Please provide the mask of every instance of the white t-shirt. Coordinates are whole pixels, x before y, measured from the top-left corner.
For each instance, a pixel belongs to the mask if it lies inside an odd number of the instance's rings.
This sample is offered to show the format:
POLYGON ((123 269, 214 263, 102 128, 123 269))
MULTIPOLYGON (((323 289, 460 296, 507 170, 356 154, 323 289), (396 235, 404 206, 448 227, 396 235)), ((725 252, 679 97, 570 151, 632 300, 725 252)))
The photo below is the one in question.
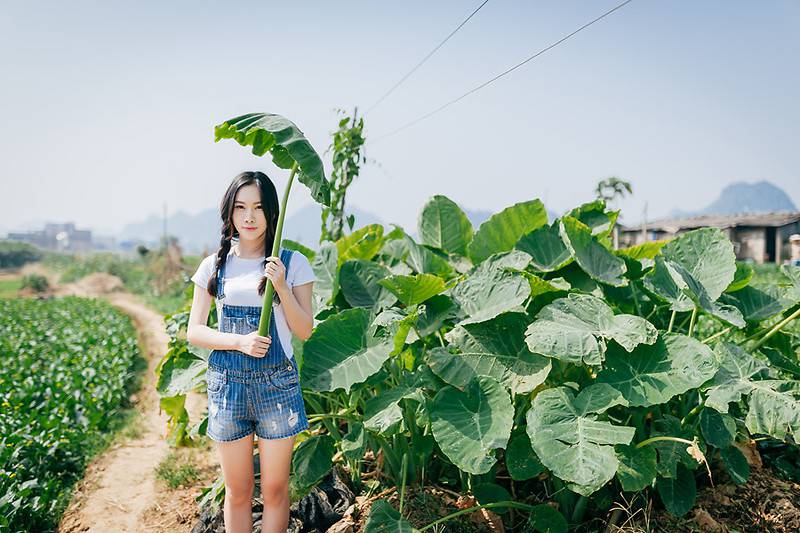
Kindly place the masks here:
MULTIPOLYGON (((263 258, 247 259, 241 258, 235 255, 231 246, 225 265, 224 302, 229 305, 255 306, 262 307, 264 298, 258 294, 258 286, 264 274, 262 264, 263 258)), ((294 286, 311 282, 317 279, 308 260, 301 252, 293 250, 289 264, 286 280, 290 289, 294 286)), ((291 333, 286 320, 282 305, 273 303, 273 311, 280 342, 287 358, 291 358, 293 354, 293 348, 291 342, 291 333)), ((191 279, 200 289, 207 290, 208 281, 213 274, 216 263, 216 254, 212 254, 203 259, 196 272, 191 279)), ((216 302, 218 310, 222 308, 222 302, 218 298, 216 302)), ((217 324, 220 329, 222 324, 217 324)))

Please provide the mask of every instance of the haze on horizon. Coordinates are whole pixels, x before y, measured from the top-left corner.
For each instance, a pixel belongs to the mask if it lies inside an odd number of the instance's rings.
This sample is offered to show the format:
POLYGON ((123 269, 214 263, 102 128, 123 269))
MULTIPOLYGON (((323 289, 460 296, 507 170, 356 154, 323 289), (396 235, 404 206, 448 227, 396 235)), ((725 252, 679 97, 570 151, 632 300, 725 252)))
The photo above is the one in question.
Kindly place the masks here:
MULTIPOLYGON (((366 165, 348 194, 348 203, 412 229, 420 208, 433 194, 444 194, 468 209, 496 211, 520 201, 539 197, 557 213, 590 199, 597 180, 613 175, 633 182, 634 195, 620 203, 625 221, 639 221, 646 203, 649 218, 707 206, 728 183, 766 180, 784 189, 798 206, 800 107, 797 102, 800 4, 789 0, 761 3, 710 1, 661 3, 636 0, 514 72, 421 123, 371 146, 370 141, 466 92, 617 5, 619 1, 490 2, 391 96, 366 116, 367 154, 381 165, 366 165)), ((162 212, 162 206, 192 214, 217 205, 227 183, 242 169, 262 169, 282 187, 288 175, 229 140, 213 143, 213 125, 252 110, 280 113, 297 123, 322 155, 338 119, 334 107, 367 109, 480 3, 448 1, 433 4, 417 1, 393 4, 366 2, 300 4, 248 2, 234 4, 82 2, 5 3, 0 13, 0 65, 6 74, 0 88, 5 123, 0 133, 2 194, 0 198, 0 232, 70 220, 103 236, 162 212)), ((289 215, 312 201, 304 185, 293 186, 289 215)))

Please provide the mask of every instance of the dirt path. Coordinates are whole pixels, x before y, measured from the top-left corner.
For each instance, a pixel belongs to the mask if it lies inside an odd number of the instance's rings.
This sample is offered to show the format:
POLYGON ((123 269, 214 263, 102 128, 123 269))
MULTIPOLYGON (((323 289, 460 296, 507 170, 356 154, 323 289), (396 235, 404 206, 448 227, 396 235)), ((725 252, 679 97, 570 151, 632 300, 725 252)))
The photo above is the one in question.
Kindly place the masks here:
MULTIPOLYGON (((176 450, 180 456, 191 458, 201 477, 191 486, 172 489, 156 478, 156 468, 171 450, 165 439, 167 415, 159 412, 159 397, 155 389, 155 368, 167 349, 168 340, 162 316, 142 303, 136 296, 122 291, 122 284, 118 278, 105 274, 93 274, 76 283, 57 285, 57 277, 34 264, 22 269, 21 274, 36 272, 47 276, 56 295, 73 295, 105 299, 131 317, 139 334, 139 343, 142 355, 149 363, 140 389, 132 398, 138 414, 136 437, 121 438, 91 462, 82 481, 76 485, 72 499, 59 525, 59 532, 189 532, 199 514, 195 498, 200 492, 200 488, 216 479, 218 468, 210 442, 196 448, 176 450)), ((192 423, 199 421, 206 406, 206 395, 191 393, 185 402, 192 423)))

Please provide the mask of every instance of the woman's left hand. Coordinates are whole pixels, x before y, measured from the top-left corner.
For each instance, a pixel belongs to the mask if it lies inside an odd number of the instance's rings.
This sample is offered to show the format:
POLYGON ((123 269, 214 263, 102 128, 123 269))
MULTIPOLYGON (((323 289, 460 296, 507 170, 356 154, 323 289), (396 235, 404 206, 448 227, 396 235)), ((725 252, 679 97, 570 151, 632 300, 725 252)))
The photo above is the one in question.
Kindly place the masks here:
POLYGON ((267 278, 271 280, 273 286, 276 292, 284 292, 288 287, 286 280, 286 271, 285 266, 282 262, 279 257, 273 256, 269 256, 265 258, 267 261, 264 274, 267 278))

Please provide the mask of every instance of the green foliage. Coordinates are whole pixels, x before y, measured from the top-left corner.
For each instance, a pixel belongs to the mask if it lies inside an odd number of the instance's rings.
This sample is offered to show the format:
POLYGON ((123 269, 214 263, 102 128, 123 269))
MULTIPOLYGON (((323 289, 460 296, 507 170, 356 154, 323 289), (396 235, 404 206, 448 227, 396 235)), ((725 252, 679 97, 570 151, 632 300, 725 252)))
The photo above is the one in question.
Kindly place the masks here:
MULTIPOLYGON (((731 244, 719 229, 703 229, 682 234, 674 240, 614 251, 609 240, 619 212, 607 210, 602 200, 582 205, 548 225, 541 201, 521 202, 499 212, 475 230, 455 203, 438 194, 426 204, 419 218, 421 243, 397 226, 387 233, 381 225, 364 226, 332 242, 323 242, 311 261, 318 278, 314 296, 315 327, 310 338, 297 345, 302 356, 301 381, 314 434, 329 435, 336 454, 323 454, 320 469, 333 460, 347 462, 357 487, 364 468, 376 468, 367 457, 381 458, 381 474, 391 486, 434 480, 508 508, 492 494, 556 494, 561 522, 543 508, 538 514, 520 501, 533 529, 560 531, 580 524, 585 511, 606 512, 619 491, 653 491, 671 513, 684 514, 694 503, 697 483, 704 483, 705 461, 719 461, 738 482, 747 478, 746 468, 733 448, 736 441, 758 436, 765 439, 797 439, 800 428, 800 336, 793 321, 800 308, 800 271, 785 267, 761 284, 762 270, 737 267, 731 244)), ((179 389, 198 386, 202 355, 177 358, 171 380, 179 389)), ((408 529, 408 521, 380 503, 368 528, 408 529)))
POLYGON ((38 274, 30 274, 23 276, 21 281, 20 288, 30 288, 36 292, 43 292, 49 289, 50 285, 46 277, 38 274))
MULTIPOLYGON (((359 117, 355 108, 352 116, 345 116, 339 121, 337 130, 332 134, 332 141, 326 153, 331 153, 332 169, 330 183, 331 199, 329 205, 323 205, 321 215, 322 219, 320 241, 336 241, 345 235, 344 224, 347 220, 348 231, 352 231, 355 220, 354 215, 350 215, 345 218, 345 202, 347 189, 359 175, 360 169, 367 159, 363 152, 365 142, 363 117, 359 117)), ((344 114, 344 110, 338 110, 339 114, 344 114)))
POLYGON ((37 261, 43 256, 42 251, 37 247, 31 244, 23 242, 4 240, 0 240, 0 268, 17 268, 22 266, 27 263, 37 261))
POLYGON ((129 318, 102 301, 66 297, 44 301, 29 299, 0 300, 0 417, 0 516, 7 517, 12 531, 41 531, 54 529, 61 512, 68 502, 72 485, 81 478, 86 464, 102 443, 103 436, 126 404, 138 351, 135 330, 129 318))

